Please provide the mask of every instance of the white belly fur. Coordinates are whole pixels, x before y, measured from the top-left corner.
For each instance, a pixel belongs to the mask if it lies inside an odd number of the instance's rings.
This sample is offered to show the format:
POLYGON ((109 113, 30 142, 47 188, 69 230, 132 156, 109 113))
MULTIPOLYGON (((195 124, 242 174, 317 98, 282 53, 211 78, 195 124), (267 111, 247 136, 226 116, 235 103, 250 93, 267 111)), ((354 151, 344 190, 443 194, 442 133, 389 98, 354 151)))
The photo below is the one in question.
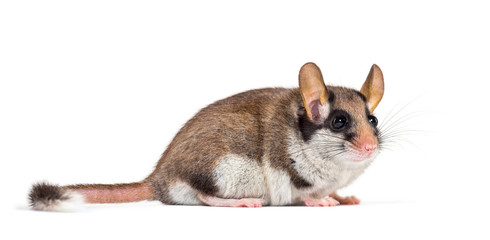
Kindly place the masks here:
MULTIPOLYGON (((218 189, 217 197, 230 199, 251 198, 260 198, 264 200, 264 205, 288 205, 296 203, 302 197, 311 196, 320 197, 324 197, 340 188, 345 186, 354 180, 357 176, 361 174, 364 168, 360 169, 342 168, 333 161, 318 161, 319 156, 315 156, 315 153, 306 151, 302 155, 292 156, 296 161, 295 168, 300 176, 313 185, 313 187, 302 189, 297 189, 292 185, 289 174, 287 172, 271 167, 267 158, 262 159, 262 164, 246 157, 234 154, 229 154, 222 157, 213 172, 213 176, 216 180, 216 185, 218 189)), ((179 204, 186 204, 191 205, 202 204, 197 197, 198 192, 187 184, 182 182, 179 182, 170 188, 170 196, 173 201, 179 204)), ((294 152, 299 152, 295 148, 294 152)))
POLYGON ((218 165, 214 170, 213 175, 216 180, 216 184, 218 188, 218 197, 225 198, 264 198, 267 192, 267 190, 262 168, 258 162, 243 156, 232 154, 228 154, 221 158, 218 165))

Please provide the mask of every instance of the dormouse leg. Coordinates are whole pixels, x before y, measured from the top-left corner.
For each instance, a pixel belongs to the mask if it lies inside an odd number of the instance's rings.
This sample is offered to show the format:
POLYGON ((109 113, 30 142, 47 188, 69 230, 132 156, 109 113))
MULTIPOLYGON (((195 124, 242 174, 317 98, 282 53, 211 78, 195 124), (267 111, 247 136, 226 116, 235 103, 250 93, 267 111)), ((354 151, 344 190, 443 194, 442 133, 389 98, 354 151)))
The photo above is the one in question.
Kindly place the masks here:
POLYGON ((253 198, 231 199, 225 199, 212 196, 206 195, 199 193, 198 198, 204 203, 210 206, 221 207, 262 207, 263 200, 258 198, 253 198))
POLYGON ((336 200, 342 205, 355 205, 360 204, 360 200, 355 197, 356 196, 351 196, 343 197, 339 196, 335 191, 334 193, 330 194, 330 197, 336 200))

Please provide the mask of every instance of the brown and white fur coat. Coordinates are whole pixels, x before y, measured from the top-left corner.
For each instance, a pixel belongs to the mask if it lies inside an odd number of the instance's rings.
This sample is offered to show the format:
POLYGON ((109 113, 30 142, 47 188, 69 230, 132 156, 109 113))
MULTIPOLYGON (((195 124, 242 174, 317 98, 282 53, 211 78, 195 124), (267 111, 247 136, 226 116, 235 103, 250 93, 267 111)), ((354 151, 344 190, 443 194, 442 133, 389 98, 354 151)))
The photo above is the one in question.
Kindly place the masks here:
POLYGON ((46 183, 35 183, 29 197, 33 209, 59 211, 70 207, 69 203, 81 201, 89 203, 111 203, 147 200, 158 200, 166 204, 259 207, 263 205, 287 205, 304 204, 308 206, 333 206, 339 204, 359 204, 355 197, 342 198, 334 192, 347 185, 357 178, 379 153, 379 137, 376 118, 371 114, 383 96, 384 86, 383 77, 380 69, 374 64, 366 81, 360 91, 342 87, 325 86, 319 67, 312 63, 307 63, 302 68, 299 75, 300 87, 295 89, 271 88, 247 91, 216 102, 201 110, 182 127, 161 157, 154 171, 144 181, 127 184, 98 184, 59 186, 46 183))

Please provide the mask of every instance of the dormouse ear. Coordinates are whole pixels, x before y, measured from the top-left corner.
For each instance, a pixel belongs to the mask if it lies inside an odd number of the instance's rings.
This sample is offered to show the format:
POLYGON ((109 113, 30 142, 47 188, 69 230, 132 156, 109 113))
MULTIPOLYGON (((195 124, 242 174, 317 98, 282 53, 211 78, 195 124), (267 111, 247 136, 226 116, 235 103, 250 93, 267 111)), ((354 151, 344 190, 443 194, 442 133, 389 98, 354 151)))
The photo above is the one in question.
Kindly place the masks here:
POLYGON ((316 64, 310 62, 303 65, 299 73, 299 87, 305 109, 310 120, 314 123, 322 123, 326 118, 325 104, 327 103, 328 96, 328 92, 323 80, 323 78, 320 70, 316 64))
POLYGON ((369 110, 373 112, 381 100, 383 96, 384 92, 384 83, 383 74, 380 68, 375 64, 373 64, 368 75, 366 80, 361 88, 360 92, 366 97, 369 110))

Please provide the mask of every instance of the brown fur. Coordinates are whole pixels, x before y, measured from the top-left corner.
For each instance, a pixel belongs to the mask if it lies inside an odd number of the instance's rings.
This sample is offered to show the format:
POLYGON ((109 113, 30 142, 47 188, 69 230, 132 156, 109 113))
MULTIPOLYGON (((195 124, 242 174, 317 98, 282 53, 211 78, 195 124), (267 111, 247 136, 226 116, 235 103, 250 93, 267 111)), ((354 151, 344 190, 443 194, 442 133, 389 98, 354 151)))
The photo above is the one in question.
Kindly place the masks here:
MULTIPOLYGON (((305 141, 317 130, 324 127, 328 128, 331 120, 322 114, 321 118, 314 118, 320 111, 310 111, 309 106, 303 100, 319 101, 324 107, 327 101, 330 111, 337 109, 347 112, 351 115, 354 125, 343 135, 346 141, 354 140, 365 134, 370 134, 377 130, 370 125, 367 117, 374 108, 368 109, 366 103, 374 102, 376 106, 382 96, 382 91, 375 91, 376 83, 368 83, 363 86, 364 91, 369 91, 370 96, 349 88, 325 86, 318 68, 312 63, 307 63, 303 69, 309 74, 303 80, 303 89, 270 88, 247 91, 216 102, 201 110, 181 128, 160 158, 153 172, 142 182, 111 185, 107 184, 73 185, 62 187, 39 186, 33 189, 31 198, 39 201, 59 197, 63 191, 73 190, 83 195, 87 203, 105 203, 128 202, 146 200, 158 200, 167 204, 176 204, 170 197, 169 190, 179 182, 186 184, 203 195, 221 197, 214 174, 214 170, 225 155, 232 154, 242 156, 257 162, 261 166, 269 166, 289 175, 292 185, 298 189, 312 188, 313 184, 304 179, 308 176, 301 176, 294 167, 295 161, 289 154, 290 134, 295 138, 305 141), (309 99, 311 89, 315 91, 323 87, 323 91, 309 99), (311 75, 316 82, 309 81, 311 75)), ((374 75, 372 68, 368 80, 374 75)), ((300 86, 302 85, 300 72, 300 86)))
POLYGON ((244 92, 216 102, 203 109, 184 125, 163 154, 154 171, 148 178, 155 188, 164 188, 158 189, 155 198, 165 203, 172 203, 168 197, 168 187, 178 181, 186 182, 194 188, 206 194, 212 195, 216 193, 215 179, 211 175, 220 157, 231 153, 248 157, 261 163, 265 149, 275 149, 269 153, 278 163, 274 165, 287 165, 289 158, 285 155, 286 151, 283 136, 280 132, 286 128, 282 124, 290 124, 286 127, 293 127, 295 112, 290 112, 293 101, 295 106, 300 102, 301 98, 297 89, 269 88, 244 92), (269 143, 264 146, 264 141, 269 143), (272 142, 273 146, 269 146, 272 142))
POLYGON ((332 109, 338 108, 345 110, 354 116, 351 117, 355 118, 355 126, 353 126, 352 132, 357 139, 360 136, 368 134, 372 134, 373 129, 369 123, 367 119, 367 113, 372 114, 370 110, 366 108, 366 104, 362 98, 363 94, 352 89, 343 87, 331 87, 330 85, 329 90, 334 92, 337 100, 332 103, 332 109))
MULTIPOLYGON (((310 183, 303 179, 294 169, 287 149, 288 141, 286 133, 292 131, 299 139, 301 134, 298 128, 298 121, 299 115, 306 114, 302 105, 302 99, 299 89, 269 88, 244 92, 216 102, 203 109, 184 125, 164 152, 153 173, 149 176, 148 180, 156 191, 154 198, 168 204, 174 203, 168 198, 168 189, 177 181, 185 182, 199 191, 208 195, 216 195, 218 191, 212 173, 221 157, 230 153, 245 156, 262 164, 263 158, 268 159, 272 167, 288 173, 294 186, 299 189, 311 187, 310 183)), ((348 88, 328 86, 328 90, 337 97, 330 107, 344 109, 351 113, 356 113, 356 117, 366 123, 354 128, 357 135, 368 128, 365 112, 365 104, 359 92, 348 88)))

